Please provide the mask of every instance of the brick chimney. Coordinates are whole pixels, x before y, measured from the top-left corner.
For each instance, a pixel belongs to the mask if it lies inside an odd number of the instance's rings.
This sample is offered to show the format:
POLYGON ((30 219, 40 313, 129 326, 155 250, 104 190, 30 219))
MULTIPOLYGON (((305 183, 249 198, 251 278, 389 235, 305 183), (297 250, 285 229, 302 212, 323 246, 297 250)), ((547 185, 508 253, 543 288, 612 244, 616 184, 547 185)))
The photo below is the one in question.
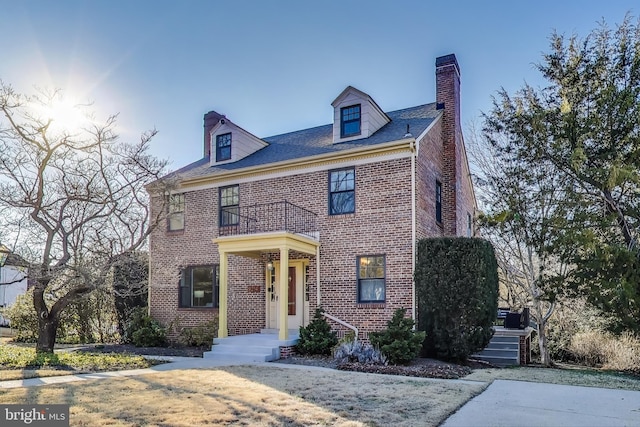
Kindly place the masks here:
POLYGON ((210 111, 204 115, 204 158, 210 158, 211 152, 211 137, 210 132, 214 126, 218 123, 220 119, 225 116, 214 111, 210 111))
POLYGON ((461 149, 463 142, 460 121, 460 69, 454 54, 436 58, 436 96, 437 108, 443 110, 442 134, 443 146, 443 187, 442 191, 443 217, 444 235, 457 236, 457 193, 461 170, 461 149))

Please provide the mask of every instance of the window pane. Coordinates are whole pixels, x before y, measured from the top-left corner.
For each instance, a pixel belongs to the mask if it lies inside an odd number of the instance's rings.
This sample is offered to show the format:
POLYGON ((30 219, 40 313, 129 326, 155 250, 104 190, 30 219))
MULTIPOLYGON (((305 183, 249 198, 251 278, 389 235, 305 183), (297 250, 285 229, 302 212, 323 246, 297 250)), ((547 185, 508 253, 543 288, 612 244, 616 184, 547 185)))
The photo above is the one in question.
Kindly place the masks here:
POLYGON ((355 187, 355 171, 352 169, 347 170, 335 171, 331 173, 331 192, 340 191, 353 190, 355 187))
POLYGON ((344 125, 343 135, 348 135, 359 134, 360 132, 360 122, 358 121, 351 121, 349 122, 345 122, 344 125))
POLYGON ((216 160, 218 161, 227 160, 231 158, 231 133, 216 136, 216 160))
POLYGON ((212 267, 198 267, 193 269, 192 277, 193 279, 193 307, 213 307, 213 271, 212 267))
POLYGON ((231 206, 239 204, 239 186, 233 186, 231 187, 226 187, 221 189, 221 206, 231 206))
POLYGON ((222 208, 221 213, 221 226, 232 225, 237 225, 239 222, 239 207, 228 207, 222 208))
POLYGON ((169 198, 169 213, 183 212, 184 210, 184 194, 178 194, 176 195, 171 195, 169 198))
POLYGON ((385 278, 384 265, 384 256, 374 256, 372 257, 360 257, 360 265, 359 278, 385 278))
POLYGON ((360 281, 360 301, 385 301, 385 283, 384 279, 365 279, 360 281))
POLYGON ((169 230, 179 230, 184 229, 184 214, 182 213, 172 213, 174 214, 170 214, 168 218, 169 224, 168 226, 169 230))
POLYGON ((351 191, 347 192, 335 193, 331 195, 331 214, 351 213, 355 211, 355 193, 351 191))

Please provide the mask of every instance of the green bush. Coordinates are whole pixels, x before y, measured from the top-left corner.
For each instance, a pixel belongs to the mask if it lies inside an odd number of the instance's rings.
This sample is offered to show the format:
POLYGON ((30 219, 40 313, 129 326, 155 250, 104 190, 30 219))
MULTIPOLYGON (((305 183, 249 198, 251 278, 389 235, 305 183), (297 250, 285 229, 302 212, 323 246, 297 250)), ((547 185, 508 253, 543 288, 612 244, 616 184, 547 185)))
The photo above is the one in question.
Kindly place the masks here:
MULTIPOLYGON (((32 343, 37 342, 38 336, 38 318, 33 303, 33 289, 29 289, 25 294, 17 296, 15 303, 6 309, 5 313, 10 321, 10 325, 14 332, 13 340, 17 342, 32 343)), ((74 327, 75 323, 72 311, 63 311, 61 317, 56 336, 56 343, 78 343, 76 331, 74 327)))
POLYGON ((300 327, 299 332, 299 340, 296 348, 299 353, 304 354, 313 354, 330 355, 333 347, 338 343, 336 331, 332 331, 330 326, 327 322, 322 314, 325 311, 321 308, 317 308, 314 317, 307 327, 300 327))
POLYGON ((140 307, 131 312, 130 319, 126 326, 126 336, 129 342, 133 343, 136 347, 161 347, 167 345, 166 329, 157 321, 147 314, 146 308, 140 307))
POLYGON ((395 365, 402 364, 407 364, 417 357, 422 347, 423 342, 425 338, 425 332, 417 332, 413 331, 414 322, 413 319, 405 317, 406 309, 402 308, 396 310, 391 320, 388 322, 386 330, 378 332, 369 332, 369 339, 374 347, 379 348, 383 355, 387 358, 388 362, 395 365))
POLYGON ((213 339, 217 337, 218 325, 218 320, 217 319, 207 322, 206 322, 194 327, 184 327, 179 333, 178 339, 180 343, 187 346, 204 347, 210 347, 213 343, 213 339))
POLYGON ((471 238, 438 238, 421 240, 418 244, 418 249, 415 278, 418 314, 418 329, 426 332, 424 354, 428 356, 454 360, 464 360, 487 345, 493 333, 492 325, 496 317, 498 301, 498 286, 497 263, 493 247, 486 240, 471 238))

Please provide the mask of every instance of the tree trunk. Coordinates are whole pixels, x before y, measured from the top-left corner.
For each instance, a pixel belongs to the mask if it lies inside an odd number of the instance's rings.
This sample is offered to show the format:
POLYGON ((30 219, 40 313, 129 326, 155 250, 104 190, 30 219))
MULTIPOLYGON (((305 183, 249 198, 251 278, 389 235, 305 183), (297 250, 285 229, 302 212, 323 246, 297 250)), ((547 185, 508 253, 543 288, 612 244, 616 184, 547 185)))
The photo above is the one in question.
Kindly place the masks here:
POLYGON ((59 322, 58 319, 53 319, 51 315, 49 315, 44 318, 40 317, 38 326, 39 326, 38 340, 36 347, 36 352, 40 352, 53 353, 56 337, 59 322))
POLYGON ((539 349, 540 350, 541 364, 547 367, 551 366, 551 360, 549 352, 547 339, 546 332, 546 320, 542 319, 538 324, 539 349))

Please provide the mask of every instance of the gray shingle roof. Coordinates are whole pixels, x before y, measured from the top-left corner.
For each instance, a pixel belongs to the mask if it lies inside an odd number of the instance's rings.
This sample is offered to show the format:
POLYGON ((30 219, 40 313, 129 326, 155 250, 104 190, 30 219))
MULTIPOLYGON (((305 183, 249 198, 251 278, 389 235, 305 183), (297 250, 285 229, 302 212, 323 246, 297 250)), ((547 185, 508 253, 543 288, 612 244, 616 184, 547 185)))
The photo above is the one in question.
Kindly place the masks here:
POLYGON ((204 158, 175 171, 174 174, 180 174, 182 179, 188 179, 212 175, 219 173, 283 161, 347 150, 359 147, 371 146, 402 139, 406 133, 408 124, 411 134, 416 138, 442 113, 436 109, 436 104, 432 103, 386 113, 392 120, 369 137, 357 140, 333 144, 333 128, 331 124, 274 136, 261 138, 270 144, 240 161, 215 166, 211 166, 208 158, 204 158))

